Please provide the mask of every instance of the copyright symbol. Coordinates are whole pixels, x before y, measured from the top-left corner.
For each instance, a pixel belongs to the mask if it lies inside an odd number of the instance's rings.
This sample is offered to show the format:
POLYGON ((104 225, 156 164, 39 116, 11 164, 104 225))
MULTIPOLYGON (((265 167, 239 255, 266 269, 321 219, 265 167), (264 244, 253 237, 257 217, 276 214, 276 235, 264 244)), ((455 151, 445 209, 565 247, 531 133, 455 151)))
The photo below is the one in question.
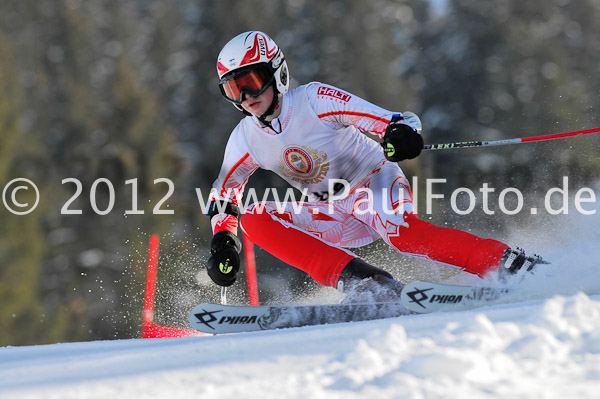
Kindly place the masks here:
POLYGON ((7 183, 2 193, 2 200, 6 208, 12 213, 16 215, 24 215, 32 212, 38 205, 40 197, 38 188, 32 181, 25 178, 16 178, 7 183), (31 186, 35 192, 35 203, 32 205, 28 202, 23 203, 18 201, 17 197, 17 193, 22 190, 29 190, 31 186), (18 209, 16 211, 11 205, 18 209))

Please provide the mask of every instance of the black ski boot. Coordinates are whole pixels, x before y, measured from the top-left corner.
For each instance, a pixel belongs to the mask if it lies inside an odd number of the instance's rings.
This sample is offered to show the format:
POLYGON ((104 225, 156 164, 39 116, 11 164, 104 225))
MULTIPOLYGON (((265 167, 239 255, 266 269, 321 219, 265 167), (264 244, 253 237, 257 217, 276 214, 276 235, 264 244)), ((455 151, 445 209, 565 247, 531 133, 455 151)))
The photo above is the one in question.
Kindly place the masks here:
POLYGON ((405 284, 393 279, 392 275, 384 270, 371 265, 358 258, 356 258, 349 262, 340 275, 337 286, 338 290, 348 295, 341 302, 345 304, 358 303, 399 302, 402 289, 405 284))
POLYGON ((502 257, 498 271, 498 276, 501 281, 505 281, 512 276, 532 271, 537 264, 549 264, 549 262, 543 260, 540 256, 535 254, 530 256, 526 255, 523 249, 516 247, 518 248, 512 249, 510 248, 506 250, 502 257))

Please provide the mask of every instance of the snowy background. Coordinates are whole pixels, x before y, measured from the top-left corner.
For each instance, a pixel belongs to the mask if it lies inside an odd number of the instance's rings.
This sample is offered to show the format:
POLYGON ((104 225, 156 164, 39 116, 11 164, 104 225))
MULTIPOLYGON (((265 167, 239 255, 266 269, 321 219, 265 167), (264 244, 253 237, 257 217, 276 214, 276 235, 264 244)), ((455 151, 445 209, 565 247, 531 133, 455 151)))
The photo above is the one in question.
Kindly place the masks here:
POLYGON ((508 303, 467 311, 421 315, 374 321, 216 336, 144 340, 136 339, 0 348, 0 398, 28 398, 299 398, 597 398, 600 378, 600 321, 599 216, 572 215, 548 218, 548 224, 525 235, 525 243, 540 249, 553 264, 519 284, 508 303))

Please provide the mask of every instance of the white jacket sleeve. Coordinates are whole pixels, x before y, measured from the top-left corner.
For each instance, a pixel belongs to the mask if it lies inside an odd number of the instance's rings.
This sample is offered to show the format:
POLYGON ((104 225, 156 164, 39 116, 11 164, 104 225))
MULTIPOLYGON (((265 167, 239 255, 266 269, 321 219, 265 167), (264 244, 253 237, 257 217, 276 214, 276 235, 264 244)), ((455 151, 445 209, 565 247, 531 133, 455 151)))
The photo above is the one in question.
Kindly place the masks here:
MULTIPOLYGON (((213 185, 209 199, 212 201, 229 202, 237 207, 240 202, 247 182, 249 178, 259 166, 251 157, 246 145, 241 129, 239 124, 231 135, 227 144, 221 169, 219 174, 213 185)), ((230 231, 236 235, 238 222, 235 216, 223 213, 212 216, 211 222, 213 229, 213 233, 225 230, 230 231)))

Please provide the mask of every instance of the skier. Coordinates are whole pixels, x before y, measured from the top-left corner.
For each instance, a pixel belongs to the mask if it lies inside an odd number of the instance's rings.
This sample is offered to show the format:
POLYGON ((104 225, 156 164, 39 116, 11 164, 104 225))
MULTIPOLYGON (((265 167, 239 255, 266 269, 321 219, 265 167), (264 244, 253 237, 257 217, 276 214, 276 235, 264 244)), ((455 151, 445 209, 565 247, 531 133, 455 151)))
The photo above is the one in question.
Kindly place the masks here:
POLYGON ((237 236, 238 220, 250 240, 281 260, 308 273, 318 283, 350 293, 349 298, 369 294, 376 300, 397 298, 403 285, 382 269, 367 263, 345 248, 364 246, 380 238, 402 253, 450 265, 481 277, 494 270, 506 276, 522 268, 529 270, 542 259, 538 255, 528 256, 521 250, 492 239, 484 239, 459 230, 439 227, 418 218, 414 211, 409 183, 397 162, 418 157, 423 147, 420 119, 412 112, 390 112, 331 85, 314 82, 289 90, 289 70, 281 49, 264 32, 252 31, 238 35, 226 44, 219 54, 217 66, 220 90, 225 99, 246 115, 232 132, 227 145, 221 170, 214 184, 208 213, 214 234, 207 266, 208 274, 217 285, 226 286, 233 284, 240 266, 241 242, 237 236), (238 206, 242 192, 250 175, 260 167, 274 172, 308 196, 309 202, 277 204, 270 202, 252 204, 241 216, 238 206), (367 132, 382 138, 381 146, 361 132, 367 132))

